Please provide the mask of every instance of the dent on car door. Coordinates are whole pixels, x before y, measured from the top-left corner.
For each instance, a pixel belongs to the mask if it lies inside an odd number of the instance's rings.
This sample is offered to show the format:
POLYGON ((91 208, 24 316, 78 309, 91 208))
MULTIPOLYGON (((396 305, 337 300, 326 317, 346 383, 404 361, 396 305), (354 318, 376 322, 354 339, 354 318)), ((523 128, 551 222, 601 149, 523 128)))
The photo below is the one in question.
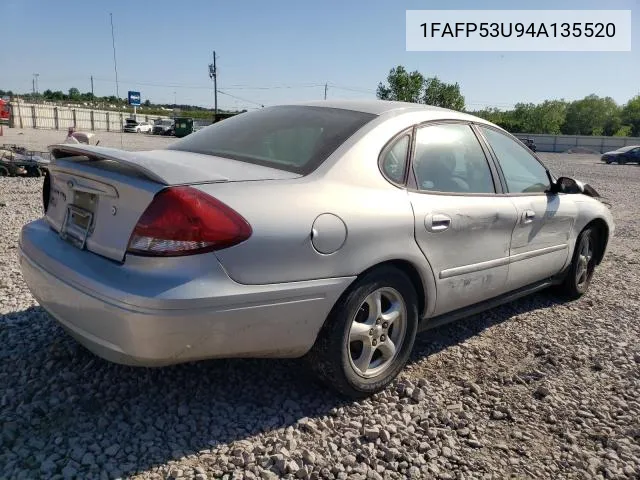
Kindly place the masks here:
POLYGON ((569 195, 550 193, 550 181, 545 167, 525 148, 506 134, 482 125, 480 129, 495 155, 509 194, 509 198, 518 211, 518 220, 513 232, 511 241, 508 283, 510 289, 516 289, 548 278, 560 272, 567 262, 572 229, 577 210, 576 205, 569 195))
POLYGON ((434 274, 436 281, 436 305, 434 315, 452 311, 504 293, 506 286, 510 240, 516 220, 516 211, 509 198, 496 195, 493 172, 478 140, 470 125, 461 123, 445 123, 421 126, 416 131, 412 167, 416 188, 408 190, 414 212, 416 240, 434 274))

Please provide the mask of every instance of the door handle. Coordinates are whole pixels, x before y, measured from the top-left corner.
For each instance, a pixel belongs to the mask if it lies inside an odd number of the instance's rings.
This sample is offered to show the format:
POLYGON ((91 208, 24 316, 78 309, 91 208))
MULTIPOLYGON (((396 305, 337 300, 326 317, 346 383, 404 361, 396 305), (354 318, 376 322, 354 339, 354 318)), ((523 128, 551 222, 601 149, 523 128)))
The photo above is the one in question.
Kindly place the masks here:
POLYGON ((521 221, 524 224, 532 223, 536 216, 535 211, 531 210, 525 210, 522 215, 521 220, 521 221))
POLYGON ((433 232, 439 232, 447 230, 451 224, 451 218, 445 215, 441 214, 435 214, 429 215, 425 218, 425 225, 427 230, 433 232))

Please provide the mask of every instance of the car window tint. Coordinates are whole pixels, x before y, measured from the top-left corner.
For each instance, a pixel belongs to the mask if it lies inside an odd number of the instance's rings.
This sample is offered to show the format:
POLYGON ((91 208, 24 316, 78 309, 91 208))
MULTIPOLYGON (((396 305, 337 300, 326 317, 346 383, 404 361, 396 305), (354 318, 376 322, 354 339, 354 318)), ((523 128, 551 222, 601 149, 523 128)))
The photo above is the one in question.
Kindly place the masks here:
POLYGON ((458 193, 495 193, 491 172, 485 155, 477 139, 470 126, 461 124, 443 124, 421 127, 417 132, 413 167, 419 190, 458 193))
POLYGON ((187 136, 168 147, 170 149, 228 158, 248 163, 265 166, 302 174, 310 173, 329 157, 333 152, 358 130, 377 116, 372 114, 356 111, 333 108, 309 106, 277 106, 237 115, 214 124, 187 136))
POLYGON ((396 141, 390 149, 388 149, 382 161, 381 167, 384 175, 393 182, 398 183, 402 183, 404 180, 404 176, 407 158, 410 142, 410 135, 404 135, 396 141))
POLYGON ((508 136, 495 130, 482 126, 481 129, 494 152, 499 162, 507 184, 508 191, 512 193, 531 193, 544 192, 548 190, 550 186, 545 167, 525 148, 508 136))

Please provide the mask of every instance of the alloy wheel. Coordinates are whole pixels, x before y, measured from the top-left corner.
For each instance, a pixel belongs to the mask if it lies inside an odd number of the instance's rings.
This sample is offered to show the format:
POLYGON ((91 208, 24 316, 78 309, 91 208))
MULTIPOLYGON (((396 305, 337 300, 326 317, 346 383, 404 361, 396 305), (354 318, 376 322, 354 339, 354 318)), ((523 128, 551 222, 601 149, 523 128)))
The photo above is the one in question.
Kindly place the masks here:
POLYGON ((400 293, 391 287, 385 287, 376 290, 367 296, 354 316, 352 320, 347 341, 349 357, 352 366, 358 375, 367 378, 374 377, 381 374, 390 367, 398 354, 406 333, 407 323, 407 307, 400 293))

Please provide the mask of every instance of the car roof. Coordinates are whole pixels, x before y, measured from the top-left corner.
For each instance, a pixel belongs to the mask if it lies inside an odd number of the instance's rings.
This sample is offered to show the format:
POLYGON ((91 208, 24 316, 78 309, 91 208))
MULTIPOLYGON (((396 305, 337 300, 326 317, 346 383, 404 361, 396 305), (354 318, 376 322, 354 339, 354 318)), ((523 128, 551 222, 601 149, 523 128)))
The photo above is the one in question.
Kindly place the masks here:
POLYGON ((404 113, 419 112, 429 113, 429 117, 434 120, 443 119, 456 120, 454 119, 467 120, 471 120, 492 125, 492 123, 481 118, 466 113, 444 108, 429 105, 397 101, 373 100, 318 100, 320 101, 297 102, 286 104, 293 106, 307 106, 332 108, 356 111, 381 116, 386 114, 395 115, 404 113))

